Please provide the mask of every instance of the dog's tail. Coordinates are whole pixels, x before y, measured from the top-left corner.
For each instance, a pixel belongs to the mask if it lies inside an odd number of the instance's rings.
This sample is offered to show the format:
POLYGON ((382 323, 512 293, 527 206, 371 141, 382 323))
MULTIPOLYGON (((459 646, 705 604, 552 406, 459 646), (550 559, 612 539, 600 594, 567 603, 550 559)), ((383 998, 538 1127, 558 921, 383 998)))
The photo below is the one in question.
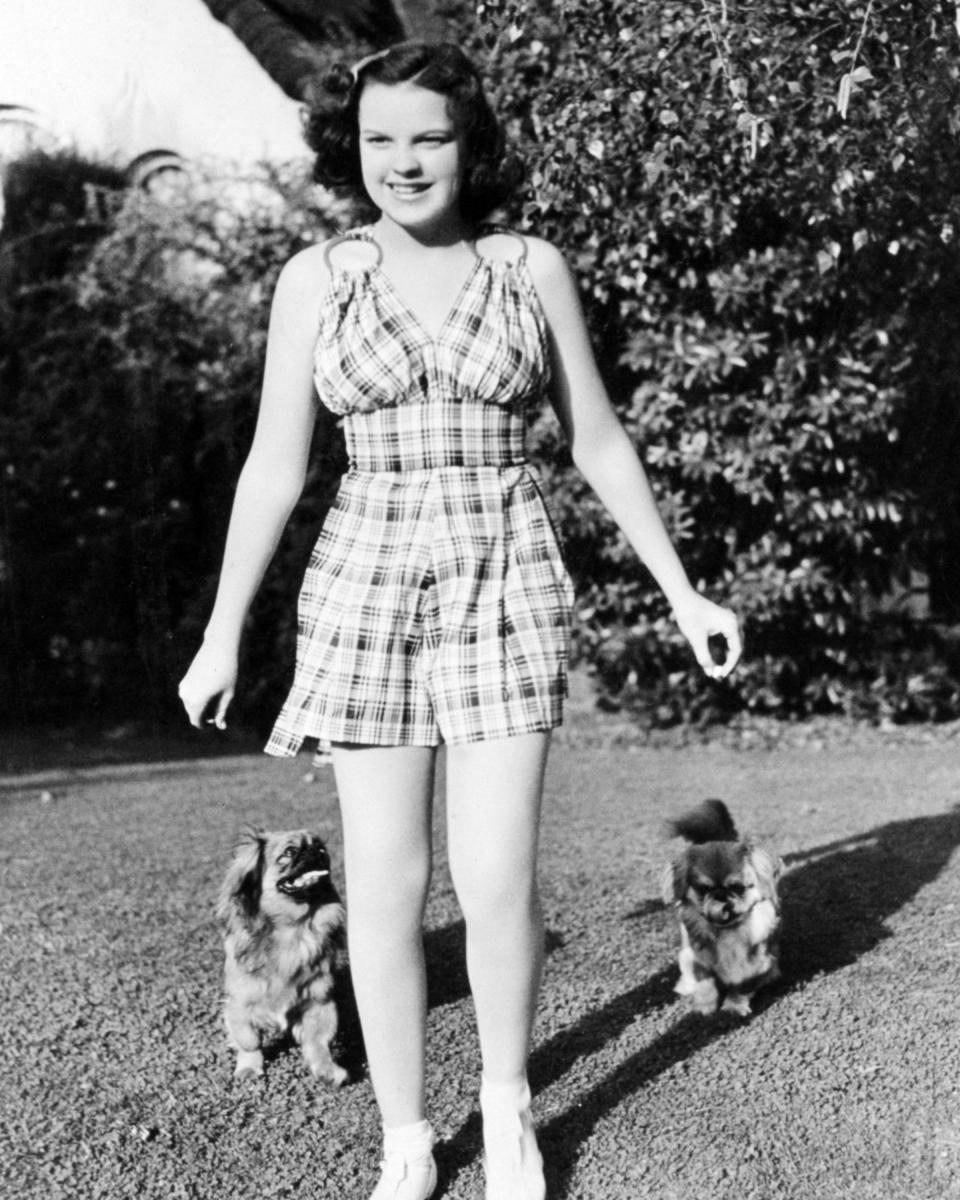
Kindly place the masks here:
POLYGON ((700 844, 712 841, 725 841, 734 842, 740 839, 730 813, 722 800, 716 799, 707 799, 693 809, 667 824, 672 836, 680 837, 694 844, 700 844))

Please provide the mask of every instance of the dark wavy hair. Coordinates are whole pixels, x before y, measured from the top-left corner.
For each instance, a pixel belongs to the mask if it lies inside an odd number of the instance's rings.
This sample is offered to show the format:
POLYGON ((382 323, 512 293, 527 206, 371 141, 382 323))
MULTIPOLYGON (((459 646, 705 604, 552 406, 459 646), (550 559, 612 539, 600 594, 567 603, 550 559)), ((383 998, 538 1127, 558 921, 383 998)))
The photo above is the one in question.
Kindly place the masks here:
POLYGON ((394 84, 409 82, 447 97, 452 123, 466 148, 460 200, 461 215, 470 223, 480 222, 511 195, 524 177, 521 161, 507 149, 504 132, 487 99, 478 69, 456 44, 407 41, 365 59, 353 70, 337 65, 320 81, 313 103, 305 118, 304 135, 315 156, 313 179, 334 192, 370 204, 362 180, 359 139, 359 101, 365 86, 371 83, 394 84))

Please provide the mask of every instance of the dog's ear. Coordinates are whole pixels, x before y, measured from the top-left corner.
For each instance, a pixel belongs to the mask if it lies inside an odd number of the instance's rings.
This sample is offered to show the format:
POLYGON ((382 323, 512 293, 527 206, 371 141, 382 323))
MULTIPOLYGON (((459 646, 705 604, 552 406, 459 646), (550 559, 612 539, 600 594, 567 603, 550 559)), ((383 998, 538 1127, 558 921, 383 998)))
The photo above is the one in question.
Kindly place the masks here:
POLYGON ((238 843, 221 888, 217 908, 217 916, 229 932, 241 929, 250 932, 255 924, 260 910, 266 839, 263 829, 249 828, 244 830, 238 843))
POLYGON ((778 906, 778 895, 777 884, 781 874, 783 865, 782 860, 760 847, 748 843, 748 861, 757 878, 759 890, 765 898, 771 900, 778 906))
POLYGON ((662 897, 665 904, 671 905, 682 900, 687 891, 688 881, 688 860, 686 854, 681 854, 672 861, 664 870, 661 881, 662 897))

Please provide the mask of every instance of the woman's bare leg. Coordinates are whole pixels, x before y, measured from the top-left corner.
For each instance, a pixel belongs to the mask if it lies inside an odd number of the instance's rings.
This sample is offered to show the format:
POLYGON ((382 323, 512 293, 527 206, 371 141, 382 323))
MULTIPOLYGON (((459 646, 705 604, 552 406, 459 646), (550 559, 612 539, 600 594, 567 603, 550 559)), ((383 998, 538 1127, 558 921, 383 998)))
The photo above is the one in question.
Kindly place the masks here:
POLYGON ((425 747, 333 747, 333 760, 343 822, 349 955, 353 982, 373 1088, 385 1127, 406 1127, 422 1121, 425 1115, 424 1076, 426 993, 422 923, 431 870, 431 825, 435 750, 425 747))
POLYGON ((536 874, 543 778, 550 735, 535 734, 489 743, 448 748, 447 791, 450 866, 467 927, 467 964, 476 1010, 482 1060, 480 1102, 483 1124, 486 1200, 545 1200, 543 1165, 535 1136, 526 1071, 543 963, 544 928, 536 874))
POLYGON ((537 858, 543 776, 549 744, 549 734, 531 734, 494 742, 449 747, 447 753, 447 794, 449 857, 452 876, 467 927, 467 966, 476 1009, 484 1078, 493 1083, 509 1083, 524 1079, 542 970, 544 931, 537 876, 537 858))

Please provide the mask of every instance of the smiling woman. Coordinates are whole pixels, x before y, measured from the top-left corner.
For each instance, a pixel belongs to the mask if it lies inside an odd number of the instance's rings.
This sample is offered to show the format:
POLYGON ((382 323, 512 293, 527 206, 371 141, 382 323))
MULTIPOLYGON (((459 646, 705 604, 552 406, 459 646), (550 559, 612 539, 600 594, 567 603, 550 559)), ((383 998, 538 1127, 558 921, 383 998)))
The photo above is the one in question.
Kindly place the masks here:
MULTIPOLYGON (((455 133, 459 147, 459 210, 468 223, 483 220, 512 194, 524 176, 520 160, 507 150, 501 127, 475 75, 460 72, 455 56, 448 52, 425 58, 416 41, 368 58, 352 70, 336 66, 326 77, 309 114, 305 131, 308 144, 316 153, 314 172, 316 180, 328 188, 343 190, 359 202, 372 203, 365 187, 361 117, 368 123, 378 113, 376 94, 380 92, 380 116, 397 120, 396 106, 388 113, 389 98, 398 87, 421 108, 414 123, 425 153, 436 134, 447 140, 455 133), (367 82, 359 89, 355 70, 367 82)), ((382 137, 391 130, 369 130, 382 137)))
POLYGON ((260 417, 236 493, 217 596, 204 640, 179 688, 192 723, 223 725, 237 680, 238 647, 246 613, 304 481, 318 398, 341 419, 350 462, 307 569, 300 595, 296 671, 266 750, 281 757, 295 754, 307 738, 331 743, 344 836, 351 971, 372 1082, 384 1125, 383 1171, 370 1200, 427 1200, 437 1186, 432 1130, 425 1113, 426 990, 422 922, 431 874, 434 773, 438 748, 445 743, 449 867, 466 922, 468 967, 479 1032, 486 1200, 545 1200, 545 1178, 533 1120, 526 1065, 545 949, 536 861, 544 774, 551 731, 562 722, 573 593, 553 523, 524 443, 529 410, 549 399, 571 443, 574 459, 660 584, 705 671, 720 677, 734 668, 740 649, 737 619, 694 591, 665 531, 635 449, 615 416, 597 369, 570 271, 557 250, 540 238, 486 224, 520 178, 473 65, 455 45, 410 42, 333 73, 307 127, 319 181, 365 197, 375 221, 296 254, 280 274, 272 312, 260 417), (717 666, 708 651, 713 634, 726 639, 727 661, 717 666))
POLYGON ((448 237, 450 219, 459 221, 457 199, 460 193, 464 147, 444 96, 408 81, 394 86, 374 84, 364 90, 359 107, 360 157, 363 184, 373 204, 405 229, 437 224, 438 235, 448 237))

